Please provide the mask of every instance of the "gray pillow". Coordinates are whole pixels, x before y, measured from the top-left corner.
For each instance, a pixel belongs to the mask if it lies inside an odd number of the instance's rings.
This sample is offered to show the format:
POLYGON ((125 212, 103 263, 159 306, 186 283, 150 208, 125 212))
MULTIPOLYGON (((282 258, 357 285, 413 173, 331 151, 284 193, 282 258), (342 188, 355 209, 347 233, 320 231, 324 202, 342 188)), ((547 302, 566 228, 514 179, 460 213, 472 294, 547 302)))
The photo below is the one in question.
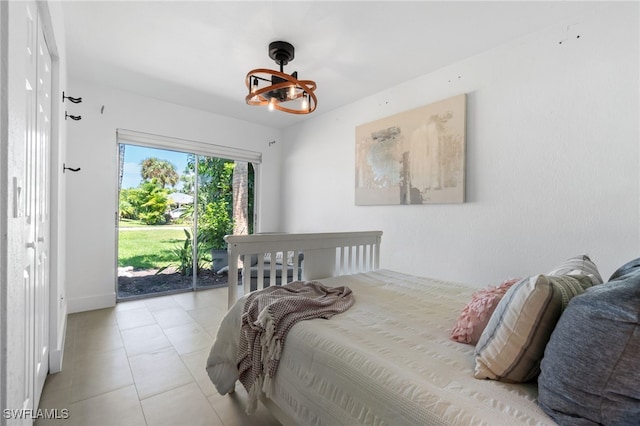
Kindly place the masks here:
POLYGON ((543 410, 561 425, 583 425, 598 424, 621 425, 639 425, 640 418, 640 269, 636 269, 616 280, 592 287, 580 295, 573 298, 562 315, 545 350, 538 381, 539 393, 539 403, 543 410))

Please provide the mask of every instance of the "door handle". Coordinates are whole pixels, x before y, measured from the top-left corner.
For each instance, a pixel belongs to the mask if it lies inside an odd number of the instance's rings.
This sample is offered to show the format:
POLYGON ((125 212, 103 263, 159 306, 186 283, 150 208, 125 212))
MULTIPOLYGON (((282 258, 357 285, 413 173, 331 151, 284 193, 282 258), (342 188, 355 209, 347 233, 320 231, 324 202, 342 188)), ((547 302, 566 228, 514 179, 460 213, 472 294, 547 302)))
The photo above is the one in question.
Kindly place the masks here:
POLYGON ((36 247, 36 246, 35 242, 31 241, 31 242, 26 243, 26 247, 28 248, 35 249, 36 247))

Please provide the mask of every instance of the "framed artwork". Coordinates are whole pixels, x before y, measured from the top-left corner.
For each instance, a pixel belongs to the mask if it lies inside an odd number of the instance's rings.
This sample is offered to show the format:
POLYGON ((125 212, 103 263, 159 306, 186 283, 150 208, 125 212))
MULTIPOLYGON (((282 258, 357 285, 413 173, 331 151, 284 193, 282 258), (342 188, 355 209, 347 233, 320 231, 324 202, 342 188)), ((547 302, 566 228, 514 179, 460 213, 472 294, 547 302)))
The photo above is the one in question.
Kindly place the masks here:
POLYGON ((356 127, 355 205, 431 204, 436 203, 463 203, 465 192, 466 94, 453 97, 356 127))

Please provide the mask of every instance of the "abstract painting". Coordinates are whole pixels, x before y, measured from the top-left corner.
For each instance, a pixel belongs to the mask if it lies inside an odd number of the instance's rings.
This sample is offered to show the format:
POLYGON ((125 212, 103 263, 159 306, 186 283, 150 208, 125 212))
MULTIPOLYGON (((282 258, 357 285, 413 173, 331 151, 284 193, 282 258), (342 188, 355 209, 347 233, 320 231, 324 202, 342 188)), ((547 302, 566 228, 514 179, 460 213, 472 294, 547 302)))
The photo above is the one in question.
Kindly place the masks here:
POLYGON ((466 94, 462 94, 421 107, 356 127, 355 205, 464 203, 465 163, 466 94))

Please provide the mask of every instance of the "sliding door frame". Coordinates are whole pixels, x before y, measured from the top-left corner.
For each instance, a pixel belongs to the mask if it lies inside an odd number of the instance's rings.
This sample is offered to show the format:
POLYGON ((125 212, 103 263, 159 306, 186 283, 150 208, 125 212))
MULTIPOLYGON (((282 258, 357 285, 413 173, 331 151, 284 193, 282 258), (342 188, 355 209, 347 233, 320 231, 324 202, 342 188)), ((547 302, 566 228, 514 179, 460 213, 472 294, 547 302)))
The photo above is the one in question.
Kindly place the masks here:
MULTIPOLYGON (((201 157, 213 157, 230 160, 251 163, 254 170, 254 199, 252 220, 254 229, 256 230, 259 207, 260 173, 260 167, 262 159, 262 153, 237 148, 177 138, 156 135, 123 129, 116 129, 116 147, 118 154, 118 170, 121 170, 121 164, 124 160, 120 154, 120 145, 131 145, 149 148, 175 151, 195 155, 194 188, 194 210, 192 244, 192 280, 191 291, 198 291, 198 276, 197 272, 198 261, 197 257, 198 213, 197 205, 200 177, 199 179, 198 165, 201 157)), ((118 175, 116 195, 115 228, 116 237, 114 251, 118 254, 119 234, 119 217, 120 177, 118 175)), ((116 300, 118 300, 118 279, 116 275, 116 300)), ((118 256, 115 255, 115 271, 118 267, 118 256)))

